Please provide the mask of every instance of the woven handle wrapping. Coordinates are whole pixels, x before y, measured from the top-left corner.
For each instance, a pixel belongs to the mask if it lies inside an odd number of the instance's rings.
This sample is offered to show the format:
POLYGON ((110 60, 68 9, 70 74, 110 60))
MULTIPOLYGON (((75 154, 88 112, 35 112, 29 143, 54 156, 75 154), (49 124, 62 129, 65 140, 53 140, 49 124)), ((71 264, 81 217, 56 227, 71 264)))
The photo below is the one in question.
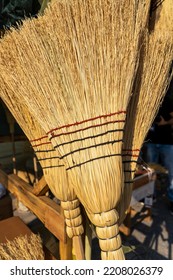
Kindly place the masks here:
POLYGON ((119 260, 123 260, 125 259, 124 254, 122 248, 121 238, 119 234, 118 219, 118 215, 117 210, 113 209, 107 212, 103 212, 98 214, 89 214, 88 212, 88 215, 91 220, 96 227, 96 232, 99 240, 99 244, 101 249, 101 256, 102 260, 112 260, 116 259, 119 260))
POLYGON ((75 199, 71 201, 63 201, 62 200, 61 205, 64 211, 65 220, 66 224, 66 229, 67 235, 71 238, 75 236, 83 234, 84 230, 83 229, 82 222, 82 218, 80 208, 80 204, 78 199, 75 199))

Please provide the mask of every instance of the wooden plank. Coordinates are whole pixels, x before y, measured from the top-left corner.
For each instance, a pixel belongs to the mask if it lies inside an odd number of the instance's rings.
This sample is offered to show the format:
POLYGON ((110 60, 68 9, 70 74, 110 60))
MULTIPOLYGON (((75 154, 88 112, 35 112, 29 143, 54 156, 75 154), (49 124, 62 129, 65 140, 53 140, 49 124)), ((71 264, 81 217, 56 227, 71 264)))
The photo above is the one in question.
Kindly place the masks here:
MULTIPOLYGON (((68 259, 72 259, 72 240, 67 237, 65 227, 65 220, 62 212, 62 208, 56 203, 47 197, 45 196, 37 196, 33 193, 33 189, 30 185, 14 174, 9 175, 5 174, 1 169, 0 171, 0 180, 3 185, 13 194, 27 207, 42 221, 46 228, 56 236, 59 240, 60 258, 64 260, 68 259)), ((84 251, 81 237, 74 237, 73 242, 75 253, 77 259, 85 259, 84 255, 84 251)))
POLYGON ((63 260, 70 260, 74 259, 72 257, 72 238, 71 240, 68 236, 67 239, 66 243, 61 242, 59 243, 60 259, 63 260))
POLYGON ((35 184, 33 189, 32 192, 34 194, 37 196, 44 195, 49 189, 49 188, 45 180, 44 176, 42 176, 42 178, 38 181, 39 182, 35 184))
POLYGON ((133 182, 133 190, 134 190, 150 182, 151 181, 157 180, 156 179, 156 175, 154 171, 151 173, 146 173, 142 175, 140 175, 136 177, 135 178, 133 182))
POLYGON ((65 221, 63 216, 60 211, 60 207, 54 202, 47 198, 44 199, 36 196, 32 193, 33 187, 32 187, 27 183, 20 178, 13 174, 7 176, 4 172, 0 170, 0 180, 3 185, 13 194, 27 207, 40 219, 47 228, 49 230, 60 240, 65 243, 66 241, 65 225, 65 221))
POLYGON ((54 208, 49 207, 48 209, 48 206, 45 212, 45 224, 46 228, 48 228, 57 238, 65 243, 67 242, 66 234, 65 229, 65 222, 63 218, 62 220, 62 215, 53 209, 54 208))
POLYGON ((62 213, 60 214, 64 217, 63 215, 61 206, 53 201, 53 200, 46 196, 41 196, 39 197, 40 199, 41 200, 56 211, 60 213, 62 213))
POLYGON ((21 219, 20 217, 14 217, 16 216, 0 221, 0 229, 1 227, 0 234, 0 243, 6 243, 8 239, 10 241, 11 241, 16 237, 22 235, 28 235, 28 236, 32 233, 30 229, 24 223, 21 219), (14 230, 11 230, 12 229, 14 230))

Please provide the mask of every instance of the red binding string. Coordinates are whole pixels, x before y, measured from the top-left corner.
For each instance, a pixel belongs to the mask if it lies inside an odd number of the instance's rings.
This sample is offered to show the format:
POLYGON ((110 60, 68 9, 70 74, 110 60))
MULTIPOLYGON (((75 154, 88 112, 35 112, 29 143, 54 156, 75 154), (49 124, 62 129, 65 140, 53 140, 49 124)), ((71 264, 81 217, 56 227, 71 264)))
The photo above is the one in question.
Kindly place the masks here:
MULTIPOLYGON (((38 144, 32 145, 33 148, 37 147, 48 144, 51 144, 50 140, 49 142, 42 143, 38 144)), ((33 139, 33 141, 34 141, 34 140, 33 139)))
POLYGON ((122 151, 129 152, 137 152, 135 151, 140 152, 140 150, 138 149, 122 149, 122 151))
POLYGON ((40 140, 47 138, 47 135, 46 135, 44 136, 43 136, 39 138, 32 140, 29 141, 31 142, 42 141, 40 140))
MULTIPOLYGON (((78 125, 91 121, 98 119, 109 117, 120 114, 126 114, 126 111, 122 111, 124 110, 120 111, 114 113, 103 115, 88 119, 84 120, 83 121, 70 124, 64 125, 63 126, 52 129, 48 132, 45 134, 48 134, 42 137, 36 139, 30 140, 31 144, 32 142, 41 141, 43 139, 47 138, 47 136, 49 133, 55 132, 53 131, 59 130, 63 128, 67 128, 73 126, 78 125)), ((72 132, 64 133, 57 135, 51 135, 54 137, 61 135, 67 134, 74 133, 75 131, 72 132)), ((94 125, 86 128, 84 128, 86 129, 98 126, 100 125, 94 125)), ((116 120, 118 121, 114 121, 117 122, 126 122, 123 120, 119 120, 121 121, 116 120)), ((35 147, 42 145, 43 144, 39 144, 37 145, 32 146, 35 147)), ((81 130, 77 130, 76 132, 80 131, 85 130, 83 129, 79 129, 81 130)), ((109 123, 100 124, 102 125, 107 124, 112 122, 107 122, 109 123)), ((51 143, 49 142, 45 144, 51 143)))
POLYGON ((70 124, 65 125, 52 129, 48 132, 46 134, 52 133, 53 132, 57 130, 59 130, 63 128, 67 128, 73 126, 79 125, 87 122, 99 119, 109 117, 120 114, 126 114, 126 111, 122 111, 124 110, 113 113, 104 115, 102 115, 88 119, 78 122, 70 124))
POLYGON ((80 130, 69 131, 71 132, 66 132, 58 134, 51 133, 52 137, 50 138, 58 137, 63 135, 67 135, 78 132, 83 131, 88 129, 102 126, 108 124, 116 123, 125 122, 125 120, 115 120, 117 121, 113 121, 100 124, 94 125, 79 129, 80 130))
POLYGON ((139 156, 139 154, 133 154, 133 152, 140 152, 140 150, 138 149, 122 149, 123 152, 126 152, 122 155, 125 156, 129 156, 138 158, 139 156))

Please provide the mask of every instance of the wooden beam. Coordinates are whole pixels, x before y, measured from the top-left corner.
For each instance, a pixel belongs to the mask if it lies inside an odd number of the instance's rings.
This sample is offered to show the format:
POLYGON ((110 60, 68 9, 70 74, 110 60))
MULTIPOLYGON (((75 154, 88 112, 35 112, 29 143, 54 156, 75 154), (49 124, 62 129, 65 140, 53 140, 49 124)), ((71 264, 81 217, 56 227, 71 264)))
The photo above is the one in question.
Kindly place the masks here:
POLYGON ((32 192, 34 194, 37 196, 45 195, 46 193, 49 189, 49 188, 45 180, 44 176, 42 176, 42 178, 38 181, 39 182, 35 184, 33 189, 32 192))
POLYGON ((60 256, 61 260, 72 260, 72 238, 71 240, 68 236, 67 238, 67 242, 66 243, 60 242, 59 247, 60 256))
POLYGON ((77 260, 85 260, 85 256, 83 244, 81 235, 77 236, 74 236, 72 240, 73 244, 74 252, 75 255, 77 260))
POLYGON ((8 175, 1 170, 0 171, 0 180, 3 185, 13 194, 27 207, 41 220, 47 229, 55 235, 58 239, 64 243, 66 243, 67 238, 65 230, 65 221, 63 215, 61 214, 61 210, 59 205, 58 205, 53 201, 47 197, 40 197, 42 198, 36 196, 32 193, 33 187, 30 186, 30 185, 14 174, 8 175))
POLYGON ((73 237, 73 244, 71 239, 67 237, 65 226, 65 221, 62 210, 61 206, 56 203, 52 200, 46 196, 37 196, 34 194, 41 194, 42 187, 46 184, 43 178, 39 185, 35 189, 16 175, 12 174, 8 175, 1 170, 0 171, 0 180, 3 185, 23 203, 27 207, 40 219, 48 230, 55 235, 55 236, 59 241, 60 258, 64 260, 68 260, 72 259, 72 244, 74 246, 76 258, 81 260, 85 258, 81 236, 73 237))

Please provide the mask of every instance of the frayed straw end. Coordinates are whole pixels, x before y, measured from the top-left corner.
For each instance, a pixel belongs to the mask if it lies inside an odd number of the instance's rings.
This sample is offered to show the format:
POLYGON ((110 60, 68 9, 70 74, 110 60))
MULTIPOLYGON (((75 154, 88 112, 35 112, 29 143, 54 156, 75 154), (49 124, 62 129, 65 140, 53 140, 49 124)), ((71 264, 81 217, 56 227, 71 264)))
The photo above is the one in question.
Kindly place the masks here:
POLYGON ((19 236, 17 237, 12 241, 7 240, 7 242, 2 244, 0 244, 0 260, 44 260, 44 255, 41 237, 37 234, 32 233, 31 235, 19 236))

